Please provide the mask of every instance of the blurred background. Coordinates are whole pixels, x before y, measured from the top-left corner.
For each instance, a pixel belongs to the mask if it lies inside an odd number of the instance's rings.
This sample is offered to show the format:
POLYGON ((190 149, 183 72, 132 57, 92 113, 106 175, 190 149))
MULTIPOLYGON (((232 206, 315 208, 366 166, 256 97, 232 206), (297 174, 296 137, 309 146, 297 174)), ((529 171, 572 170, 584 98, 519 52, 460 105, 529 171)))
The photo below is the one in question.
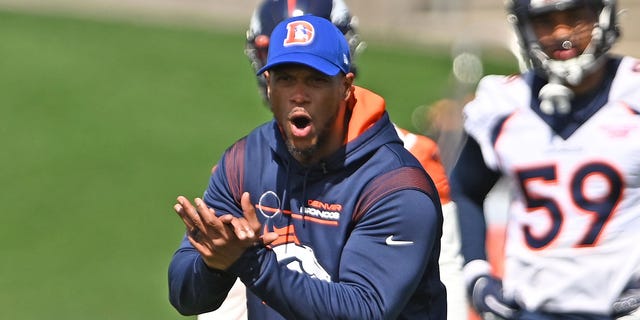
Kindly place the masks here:
MULTIPOLYGON (((435 44, 472 43, 481 45, 500 46, 509 45, 512 39, 511 33, 506 22, 503 6, 503 0, 399 0, 395 1, 373 0, 351 0, 346 3, 360 20, 361 31, 367 38, 403 40, 424 44, 435 44)), ((45 0, 0 0, 0 8, 25 11, 69 13, 95 17, 107 17, 132 20, 139 22, 158 21, 209 27, 213 26, 226 28, 245 27, 257 0, 45 0)), ((630 30, 636 30, 640 23, 637 18, 640 2, 633 0, 618 0, 618 8, 629 12, 622 15, 621 23, 628 32, 623 33, 624 39, 617 45, 616 50, 633 55, 640 54, 640 35, 630 30)))
MULTIPOLYGON (((271 117, 261 100, 252 70, 243 52, 247 25, 257 0, 0 0, 0 171, 2 211, 0 221, 0 319, 182 319, 167 302, 167 265, 183 234, 182 224, 171 208, 177 196, 200 197, 208 181, 209 171, 226 147, 271 117)), ((368 48, 358 58, 359 70, 358 83, 385 96, 392 119, 402 127, 431 136, 440 142, 446 166, 453 163, 459 136, 459 111, 482 75, 492 73, 506 74, 518 72, 518 62, 512 52, 513 41, 500 0, 346 0, 353 14, 359 18, 359 31, 368 48)), ((620 0, 620 7, 629 9, 622 19, 623 38, 614 50, 638 56, 640 48, 637 32, 640 2, 632 0, 620 0)))

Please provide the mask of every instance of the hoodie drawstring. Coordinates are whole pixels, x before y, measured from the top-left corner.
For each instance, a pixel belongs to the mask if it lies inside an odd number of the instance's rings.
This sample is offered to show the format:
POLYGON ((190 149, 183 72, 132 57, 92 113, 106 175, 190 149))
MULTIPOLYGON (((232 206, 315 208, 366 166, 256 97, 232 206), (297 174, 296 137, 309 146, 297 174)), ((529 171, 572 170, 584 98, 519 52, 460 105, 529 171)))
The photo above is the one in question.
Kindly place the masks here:
POLYGON ((310 170, 311 169, 307 169, 305 172, 303 180, 302 199, 302 201, 300 209, 303 219, 302 218, 303 224, 304 227, 306 223, 306 211, 305 209, 307 201, 307 197, 306 190, 308 177, 310 170))

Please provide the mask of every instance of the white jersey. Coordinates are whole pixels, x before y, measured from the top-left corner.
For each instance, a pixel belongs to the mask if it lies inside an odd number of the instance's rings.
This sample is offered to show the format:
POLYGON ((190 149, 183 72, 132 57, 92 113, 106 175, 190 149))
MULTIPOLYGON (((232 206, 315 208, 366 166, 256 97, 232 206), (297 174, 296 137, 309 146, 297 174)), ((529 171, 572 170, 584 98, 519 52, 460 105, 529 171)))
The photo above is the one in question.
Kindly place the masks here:
POLYGON ((506 296, 514 298, 527 309, 559 313, 574 312, 609 314, 613 302, 629 282, 640 277, 640 61, 625 56, 622 61, 612 84, 607 103, 565 139, 556 135, 548 124, 530 108, 531 89, 522 77, 487 76, 479 83, 476 99, 464 107, 465 129, 480 145, 483 157, 488 167, 500 172, 512 182, 513 198, 510 204, 505 251, 506 259, 503 283, 506 296))

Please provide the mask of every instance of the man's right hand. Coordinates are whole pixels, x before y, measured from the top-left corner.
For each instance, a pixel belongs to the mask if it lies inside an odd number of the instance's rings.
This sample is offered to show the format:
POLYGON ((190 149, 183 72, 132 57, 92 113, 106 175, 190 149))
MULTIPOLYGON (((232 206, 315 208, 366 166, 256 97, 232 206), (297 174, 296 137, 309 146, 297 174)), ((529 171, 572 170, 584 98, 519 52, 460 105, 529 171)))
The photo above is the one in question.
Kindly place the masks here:
POLYGON ((199 252, 202 257, 205 264, 210 268, 221 270, 225 270, 231 266, 242 254, 246 249, 256 243, 258 239, 254 230, 250 224, 245 219, 241 219, 228 214, 218 217, 213 209, 208 207, 202 199, 198 198, 194 199, 195 207, 186 197, 178 196, 178 203, 172 207, 180 217, 187 228, 187 237, 192 246, 199 252))

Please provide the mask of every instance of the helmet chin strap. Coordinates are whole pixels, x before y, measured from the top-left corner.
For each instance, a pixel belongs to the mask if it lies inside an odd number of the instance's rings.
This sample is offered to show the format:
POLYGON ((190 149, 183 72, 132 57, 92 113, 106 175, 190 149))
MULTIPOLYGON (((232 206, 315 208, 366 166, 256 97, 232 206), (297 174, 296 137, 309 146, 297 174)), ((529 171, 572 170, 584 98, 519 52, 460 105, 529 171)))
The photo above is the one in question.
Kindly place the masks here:
POLYGON ((539 93, 541 111, 548 115, 552 115, 556 113, 561 114, 567 114, 571 109, 571 100, 573 97, 573 91, 561 83, 561 82, 557 77, 553 77, 547 84, 543 86, 539 93))

